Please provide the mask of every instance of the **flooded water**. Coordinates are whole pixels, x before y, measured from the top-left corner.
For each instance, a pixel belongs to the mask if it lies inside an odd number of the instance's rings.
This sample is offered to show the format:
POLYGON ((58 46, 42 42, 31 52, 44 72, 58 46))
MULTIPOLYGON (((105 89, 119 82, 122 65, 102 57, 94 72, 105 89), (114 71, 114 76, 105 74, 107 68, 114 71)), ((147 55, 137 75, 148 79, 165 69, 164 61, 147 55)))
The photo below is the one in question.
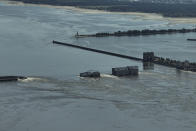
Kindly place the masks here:
POLYGON ((180 71, 173 68, 154 65, 154 69, 144 70, 142 63, 105 55, 62 46, 53 45, 51 40, 56 40, 80 45, 124 54, 138 57, 142 57, 143 51, 153 51, 160 56, 181 60, 188 60, 196 62, 196 43, 185 40, 196 37, 194 33, 183 34, 163 35, 132 37, 116 37, 75 39, 73 36, 77 31, 82 34, 86 34, 100 32, 109 32, 121 30, 151 28, 149 29, 186 28, 193 28, 194 24, 182 24, 171 22, 167 20, 148 20, 138 16, 125 14, 103 13, 88 13, 65 9, 53 8, 41 6, 21 5, 8 4, 0 2, 0 67, 0 75, 21 75, 28 76, 28 79, 17 82, 0 83, 0 131, 44 131, 65 130, 76 131, 80 130, 89 131, 98 131, 102 130, 113 131, 139 131, 143 130, 148 131, 195 131, 196 127, 196 73, 180 71), (122 78, 111 76, 111 67, 128 66, 135 65, 139 66, 140 71, 138 77, 122 77, 122 78), (86 79, 78 77, 79 73, 87 71, 88 70, 97 70, 101 72, 101 79, 86 79))

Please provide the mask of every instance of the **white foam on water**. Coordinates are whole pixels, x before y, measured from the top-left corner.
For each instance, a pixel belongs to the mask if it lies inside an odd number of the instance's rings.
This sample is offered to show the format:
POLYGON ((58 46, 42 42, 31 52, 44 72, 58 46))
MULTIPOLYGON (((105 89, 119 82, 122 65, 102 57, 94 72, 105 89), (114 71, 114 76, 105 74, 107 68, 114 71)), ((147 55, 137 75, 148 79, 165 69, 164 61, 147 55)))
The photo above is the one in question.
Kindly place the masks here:
POLYGON ((183 70, 179 70, 182 72, 193 74, 196 74, 196 72, 183 70))
MULTIPOLYGON (((114 79, 119 79, 119 77, 113 75, 110 75, 110 74, 100 74, 100 76, 101 78, 114 78, 114 79)), ((80 76, 76 76, 82 79, 86 79, 91 77, 80 77, 80 76)), ((97 78, 93 78, 93 79, 97 79, 97 78)), ((91 79, 92 79, 92 78, 91 79)))
POLYGON ((101 74, 101 77, 110 78, 118 79, 118 77, 113 75, 107 74, 101 74))
POLYGON ((42 82, 47 81, 46 79, 42 78, 31 77, 27 77, 27 79, 19 79, 20 82, 27 82, 40 81, 44 81, 42 82))

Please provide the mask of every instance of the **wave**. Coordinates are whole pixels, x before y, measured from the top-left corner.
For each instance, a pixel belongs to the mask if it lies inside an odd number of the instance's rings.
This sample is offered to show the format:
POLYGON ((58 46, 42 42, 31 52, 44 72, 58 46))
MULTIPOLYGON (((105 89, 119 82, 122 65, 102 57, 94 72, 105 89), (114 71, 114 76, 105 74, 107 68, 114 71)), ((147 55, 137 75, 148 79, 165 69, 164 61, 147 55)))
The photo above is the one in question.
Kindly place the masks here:
POLYGON ((111 78, 118 79, 118 77, 113 75, 107 74, 101 74, 101 77, 105 78, 103 77, 107 78, 111 78))

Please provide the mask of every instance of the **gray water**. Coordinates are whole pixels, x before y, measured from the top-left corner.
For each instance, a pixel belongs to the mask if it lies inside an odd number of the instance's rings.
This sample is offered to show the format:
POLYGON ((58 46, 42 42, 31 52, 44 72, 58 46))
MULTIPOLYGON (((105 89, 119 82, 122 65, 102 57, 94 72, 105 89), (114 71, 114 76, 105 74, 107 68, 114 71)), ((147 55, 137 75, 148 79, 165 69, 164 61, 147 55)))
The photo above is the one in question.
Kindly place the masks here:
POLYGON ((154 69, 144 71, 142 63, 114 57, 66 47, 62 46, 53 45, 51 40, 56 40, 80 45, 124 54, 133 56, 142 57, 142 51, 154 51, 157 55, 174 59, 196 61, 195 54, 196 45, 195 42, 189 42, 185 39, 195 37, 195 33, 182 34, 129 37, 86 38, 80 39, 76 39, 72 36, 78 31, 82 34, 101 32, 110 32, 119 30, 138 29, 152 28, 156 29, 169 28, 191 28, 195 26, 191 24, 181 24, 175 23, 165 20, 147 20, 137 16, 129 15, 106 13, 87 13, 70 10, 26 5, 27 6, 0 3, 0 75, 20 75, 29 76, 28 80, 23 80, 16 82, 0 83, 0 131, 52 131, 56 130, 83 131, 98 131, 102 130, 111 131, 174 131, 195 131, 196 127, 196 73, 180 71, 172 68, 154 65, 154 69), (127 77, 119 78, 110 75, 112 67, 126 66, 129 65, 138 65, 140 70, 138 77, 127 77), (99 70, 103 76, 99 79, 86 79, 77 77, 80 73, 89 70, 99 70))

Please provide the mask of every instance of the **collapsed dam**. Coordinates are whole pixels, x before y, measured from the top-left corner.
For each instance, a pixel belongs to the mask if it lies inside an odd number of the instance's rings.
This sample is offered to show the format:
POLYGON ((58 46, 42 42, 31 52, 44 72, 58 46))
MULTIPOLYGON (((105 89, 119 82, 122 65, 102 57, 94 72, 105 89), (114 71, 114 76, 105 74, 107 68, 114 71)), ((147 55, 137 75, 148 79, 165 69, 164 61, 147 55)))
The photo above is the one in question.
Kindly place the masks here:
POLYGON ((196 72, 196 63, 192 62, 190 62, 187 60, 183 61, 173 60, 169 58, 165 58, 156 56, 155 57, 154 52, 143 52, 143 58, 140 58, 132 56, 125 55, 117 53, 110 52, 96 49, 85 47, 80 46, 78 45, 66 43, 55 41, 53 39, 53 44, 56 44, 71 47, 85 50, 95 52, 104 54, 118 57, 133 60, 140 61, 144 63, 144 64, 148 63, 152 63, 169 67, 175 68, 181 70, 196 72))
POLYGON ((154 55, 154 52, 144 52, 143 55, 143 62, 150 62, 156 64, 165 66, 170 67, 172 67, 180 70, 189 71, 196 72, 196 62, 190 62, 187 60, 183 61, 175 60, 168 58, 159 57, 154 55))

